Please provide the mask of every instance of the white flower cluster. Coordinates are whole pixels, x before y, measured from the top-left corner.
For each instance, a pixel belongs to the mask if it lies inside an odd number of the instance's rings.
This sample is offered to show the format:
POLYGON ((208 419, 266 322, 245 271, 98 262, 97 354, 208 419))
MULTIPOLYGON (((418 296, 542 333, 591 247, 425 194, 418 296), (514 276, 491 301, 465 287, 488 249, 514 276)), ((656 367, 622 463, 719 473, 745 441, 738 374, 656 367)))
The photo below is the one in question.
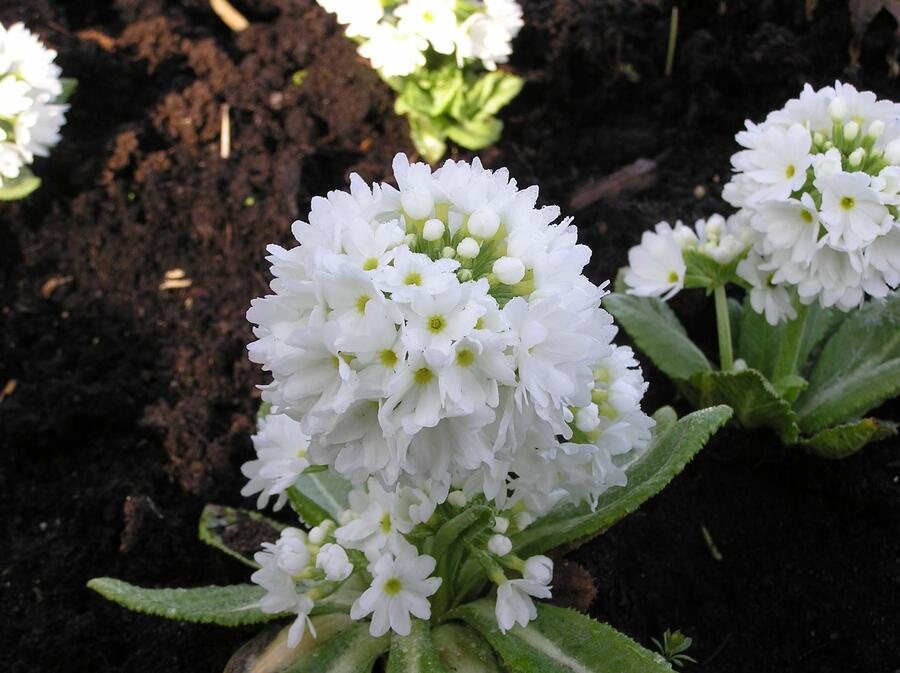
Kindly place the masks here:
POLYGON ((23 167, 33 162, 35 156, 48 156, 51 148, 59 142, 61 129, 68 106, 55 103, 63 91, 60 79, 61 69, 53 63, 57 52, 48 49, 19 22, 7 28, 0 24, 0 186, 19 177, 23 167))
POLYGON ((641 243, 629 251, 629 264, 625 277, 628 292, 637 296, 658 297, 668 300, 684 288, 688 265, 685 257, 686 253, 695 252, 723 266, 728 266, 745 255, 753 243, 755 236, 742 212, 726 218, 716 213, 707 219, 698 220, 692 229, 678 220, 673 228, 668 222, 659 222, 653 231, 645 231, 642 236, 641 243))
POLYGON ((653 421, 639 408, 646 386, 631 350, 611 343, 617 329, 599 303, 606 292, 581 274, 591 250, 577 243, 577 231, 556 207, 536 208, 537 187, 520 191, 506 170, 488 171, 480 163, 448 162, 434 173, 426 164, 410 164, 402 153, 393 160, 398 189, 385 183, 369 186, 353 174, 349 193, 337 191, 313 200, 309 221, 292 226, 298 247, 269 246, 273 294, 254 301, 248 315, 258 340, 248 346, 251 359, 273 374, 273 383, 261 387, 271 411, 254 438, 258 458, 244 466, 246 495, 258 494, 261 507, 272 497, 282 506, 286 490, 304 470, 326 466, 356 484, 338 526, 310 531, 305 570, 284 567, 273 548, 259 561, 266 572, 255 580, 277 595, 272 611, 295 610, 301 631, 312 604, 295 598, 295 594, 315 600, 341 572, 324 579, 309 568, 342 567, 348 553, 375 578, 353 607, 353 618, 372 616, 371 633, 408 632, 410 615, 427 619, 429 596, 439 589, 440 578, 429 579, 436 560, 419 554, 407 538, 415 529, 428 531, 471 502, 492 508, 493 533, 478 543, 481 551, 522 576, 508 581, 502 571, 491 576, 498 586, 497 621, 505 629, 535 617, 531 597, 548 597, 552 564, 544 558, 514 559, 508 533, 518 532, 559 503, 595 502, 611 486, 625 484, 625 468, 648 448, 653 421))
POLYGON ((511 43, 523 24, 521 6, 514 0, 403 0, 386 4, 379 0, 317 0, 323 8, 336 15, 338 22, 346 26, 346 34, 360 42, 359 53, 386 77, 400 77, 408 75, 426 64, 426 52, 430 49, 439 54, 454 55, 460 67, 470 60, 480 60, 485 68, 493 71, 497 64, 506 62, 512 51, 511 43))
POLYGON ((736 174, 725 187, 723 197, 742 210, 759 237, 752 254, 739 266, 738 273, 751 284, 754 309, 765 312, 771 324, 795 315, 789 290, 794 287, 804 305, 818 300, 822 306, 849 310, 860 305, 867 295, 881 298, 900 283, 900 106, 839 82, 816 91, 807 84, 799 98, 788 101, 783 109, 770 113, 762 124, 746 123, 747 129, 735 137, 744 149, 731 157, 736 174))

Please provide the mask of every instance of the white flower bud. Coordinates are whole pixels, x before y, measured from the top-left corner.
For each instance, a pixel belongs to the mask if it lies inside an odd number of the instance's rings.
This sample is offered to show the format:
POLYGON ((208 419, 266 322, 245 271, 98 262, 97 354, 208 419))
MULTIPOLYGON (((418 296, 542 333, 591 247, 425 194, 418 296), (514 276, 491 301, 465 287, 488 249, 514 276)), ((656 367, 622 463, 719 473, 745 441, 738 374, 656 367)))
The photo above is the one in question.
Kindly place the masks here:
POLYGON ((442 250, 442 258, 453 259, 456 255, 456 251, 453 247, 449 246, 445 246, 442 250))
POLYGON ((347 509, 340 512, 338 519, 338 523, 342 526, 346 525, 355 519, 355 515, 352 509, 347 509))
POLYGON ((500 223, 499 217, 495 212, 485 209, 480 209, 470 215, 468 225, 468 230, 473 235, 485 239, 491 238, 497 233, 500 223))
POLYGON ((312 528, 309 532, 308 537, 310 543, 314 545, 320 545, 324 542, 328 535, 328 531, 320 526, 317 526, 312 528))
POLYGON ((493 531, 500 534, 505 534, 509 527, 509 520, 503 517, 495 517, 493 531))
POLYGON ((526 579, 534 581, 547 586, 551 581, 553 577, 553 562, 548 557, 541 555, 531 557, 526 560, 523 575, 526 579))
POLYGON ((522 261, 517 258, 511 257, 501 257, 493 263, 492 271, 501 283, 508 285, 514 285, 523 279, 525 274, 525 267, 522 261))
POLYGON ((465 507, 468 502, 468 499, 465 493, 459 490, 450 492, 447 498, 447 501, 451 506, 459 508, 465 507))
POLYGON ((480 250, 479 244, 472 237, 467 237, 462 240, 457 247, 457 255, 462 258, 467 259, 471 259, 476 258, 480 250))
POLYGON ((512 543, 510 539, 504 535, 496 534, 491 537, 488 542, 488 550, 493 554, 497 556, 504 556, 508 554, 512 551, 512 543))
POLYGON ((884 150, 886 160, 892 165, 896 165, 900 164, 900 137, 888 143, 884 150))
POLYGON ((599 426, 600 422, 598 405, 592 403, 586 407, 578 409, 575 415, 575 420, 576 428, 582 432, 592 432, 599 426))
POLYGON ((858 168, 862 163, 865 158, 866 154, 865 150, 860 147, 853 151, 848 157, 850 166, 854 168, 858 168))
POLYGON ((535 517, 529 512, 524 511, 516 514, 516 525, 519 531, 526 529, 529 526, 535 521, 535 517))
POLYGON ((297 575, 305 569, 309 563, 309 552, 306 546, 306 535, 300 530, 293 528, 286 528, 282 533, 277 545, 276 557, 278 566, 290 575, 297 575))
POLYGON ((867 132, 868 136, 875 139, 879 138, 883 135, 885 128, 885 123, 881 120, 874 120, 869 124, 867 132))
POLYGON ((822 133, 818 132, 813 133, 813 143, 818 146, 824 144, 825 138, 822 133))
POLYGON ((444 224, 438 219, 433 218, 425 221, 423 228, 423 238, 427 241, 433 242, 438 240, 443 237, 445 230, 444 224))
POLYGON ((319 552, 316 559, 316 568, 325 572, 327 581, 342 581, 348 577, 353 572, 353 567, 349 560, 345 550, 337 544, 330 543, 323 546, 319 552))
POLYGON ((847 114, 847 105, 843 98, 839 97, 835 97, 829 104, 828 109, 829 114, 834 121, 843 121, 847 114))
POLYGON ((843 131, 843 135, 845 140, 851 142, 855 140, 859 133, 860 129, 859 124, 855 121, 851 121, 844 125, 843 131))
POLYGON ((418 220, 424 219, 433 213, 434 205, 434 201, 433 197, 429 192, 419 189, 412 189, 402 193, 401 198, 401 204, 404 211, 412 218, 418 220))

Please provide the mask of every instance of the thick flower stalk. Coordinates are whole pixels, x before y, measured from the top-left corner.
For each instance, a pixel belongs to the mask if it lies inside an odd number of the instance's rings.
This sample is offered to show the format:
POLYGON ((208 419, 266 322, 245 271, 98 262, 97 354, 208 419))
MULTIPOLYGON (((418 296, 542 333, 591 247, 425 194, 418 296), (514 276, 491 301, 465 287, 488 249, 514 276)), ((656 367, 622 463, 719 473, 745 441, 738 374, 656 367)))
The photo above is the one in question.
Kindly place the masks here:
POLYGON ((413 139, 419 152, 433 163, 445 154, 447 137, 468 149, 480 149, 496 141, 503 125, 493 115, 517 95, 523 83, 518 77, 497 71, 498 64, 506 63, 512 53, 512 42, 523 25, 522 9, 516 0, 317 0, 323 8, 334 14, 348 36, 359 44, 358 51, 399 94, 395 111, 409 117, 413 139))
POLYGON ((243 468, 250 480, 244 494, 258 494, 261 507, 273 496, 280 507, 298 476, 328 469, 353 483, 347 510, 304 535, 292 529, 257 559, 263 569, 253 578, 273 595, 269 610, 297 612, 299 634, 315 600, 331 595, 352 572, 369 586, 353 605, 352 618, 371 618, 372 635, 409 632, 410 616, 423 619, 463 598, 457 576, 441 572, 447 558, 429 555, 439 528, 470 508, 491 524, 466 542, 464 551, 498 587, 496 615, 502 630, 535 617, 531 597, 549 597, 552 564, 545 557, 517 558, 509 538, 561 503, 594 503, 609 487, 626 483, 625 469, 648 448, 653 422, 639 407, 646 385, 631 351, 612 342, 617 330, 601 303, 606 291, 582 275, 591 251, 577 242, 576 228, 553 207, 536 208, 537 187, 520 190, 505 170, 487 171, 480 164, 448 161, 436 172, 399 154, 393 163, 397 185, 368 185, 354 174, 349 193, 337 191, 313 200, 309 221, 293 224, 297 247, 269 246, 273 294, 254 301, 248 315, 258 339, 249 346, 250 357, 273 376, 261 393, 271 408, 254 439, 258 457, 243 468))
POLYGON ((68 106, 60 103, 64 95, 65 82, 60 78, 61 70, 54 62, 56 51, 46 48, 35 35, 30 32, 19 22, 7 28, 0 24, 0 198, 19 198, 38 185, 28 169, 36 156, 46 157, 60 139, 60 129, 64 123, 68 106), (27 179, 35 185, 26 191, 15 189, 27 179))

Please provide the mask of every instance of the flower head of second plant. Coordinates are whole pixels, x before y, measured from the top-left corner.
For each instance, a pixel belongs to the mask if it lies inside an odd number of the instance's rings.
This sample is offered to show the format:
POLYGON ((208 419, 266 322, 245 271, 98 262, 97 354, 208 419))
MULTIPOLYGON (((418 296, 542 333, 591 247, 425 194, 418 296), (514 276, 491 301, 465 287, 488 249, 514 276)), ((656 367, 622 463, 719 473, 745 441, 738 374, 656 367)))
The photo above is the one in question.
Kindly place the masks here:
POLYGON ((50 151, 60 140, 60 129, 64 122, 68 106, 60 103, 65 93, 60 67, 54 63, 56 52, 45 47, 40 40, 19 22, 8 27, 0 25, 0 198, 21 198, 39 184, 27 168, 37 156, 48 156, 50 151))

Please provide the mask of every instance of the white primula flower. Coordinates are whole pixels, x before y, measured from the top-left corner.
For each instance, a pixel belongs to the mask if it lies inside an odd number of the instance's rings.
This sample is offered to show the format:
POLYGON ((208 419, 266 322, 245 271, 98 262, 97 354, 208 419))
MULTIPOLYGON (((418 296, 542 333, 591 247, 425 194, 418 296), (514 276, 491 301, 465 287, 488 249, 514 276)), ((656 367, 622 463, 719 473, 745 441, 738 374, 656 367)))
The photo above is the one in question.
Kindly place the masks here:
POLYGON ((7 28, 0 24, 0 116, 4 122, 0 126, 0 188, 8 181, 18 178, 24 167, 33 162, 35 156, 48 156, 51 148, 57 144, 61 137, 59 132, 69 106, 56 103, 62 93, 61 70, 54 62, 57 52, 43 46, 39 39, 19 22, 7 28))
POLYGON ((371 479, 367 482, 365 490, 353 490, 350 495, 352 519, 335 531, 336 540, 342 547, 363 551, 369 559, 377 558, 386 551, 396 551, 404 542, 402 535, 408 533, 412 528, 412 523, 402 511, 402 504, 395 493, 385 491, 377 481, 371 479))
POLYGON ((900 193, 900 106, 837 81, 834 86, 815 90, 807 84, 800 96, 771 114, 759 126, 748 122, 747 129, 736 136, 745 148, 731 159, 736 172, 723 191, 723 197, 741 210, 758 236, 754 244, 756 270, 742 262, 741 274, 751 285, 751 304, 771 321, 793 315, 790 299, 795 289, 802 301, 849 310, 859 305, 867 296, 880 297, 898 286, 900 279, 890 258, 892 232, 898 227, 900 193))
POLYGON ((425 52, 429 42, 418 34, 405 32, 389 24, 379 23, 372 30, 368 36, 368 40, 359 47, 358 51, 361 56, 370 60, 374 68, 380 71, 386 77, 402 77, 410 74, 426 64, 425 52))
POLYGON ((523 25, 522 10, 519 4, 513 0, 485 0, 484 11, 471 14, 460 26, 456 36, 456 52, 458 64, 462 67, 466 59, 479 59, 487 70, 495 70, 498 63, 506 63, 512 52, 512 42, 523 25))
POLYGON ((327 11, 336 15, 337 22, 346 26, 346 33, 348 37, 369 37, 384 15, 384 11, 381 0, 317 0, 318 4, 327 11))
POLYGON ((625 278, 629 293, 640 296, 660 297, 664 300, 669 299, 683 288, 686 266, 683 256, 682 247, 674 234, 672 227, 666 222, 656 224, 655 231, 645 231, 642 236, 640 245, 631 248, 628 255, 629 263, 625 278))
POLYGON ((327 543, 321 547, 316 557, 316 568, 323 571, 328 581, 343 581, 351 574, 354 569, 348 558, 346 551, 340 545, 332 543, 327 543))
POLYGON ((548 585, 552 577, 552 572, 548 574, 544 565, 540 563, 525 567, 525 576, 520 579, 507 580, 498 587, 495 609, 495 616, 501 632, 505 634, 516 624, 524 627, 537 617, 537 609, 533 602, 531 597, 545 599, 551 597, 551 591, 548 585))
POLYGON ((267 592, 260 602, 260 609, 267 614, 277 614, 285 612, 293 612, 298 616, 289 630, 288 646, 292 648, 298 645, 307 627, 315 637, 315 629, 309 617, 314 601, 297 591, 295 577, 308 567, 310 556, 306 546, 306 534, 295 528, 285 528, 276 543, 263 543, 263 550, 254 554, 254 560, 261 567, 251 575, 251 581, 264 588, 267 592))
POLYGON ((374 637, 381 637, 390 630, 402 636, 409 634, 411 629, 411 616, 424 620, 430 619, 431 607, 428 598, 436 592, 442 583, 442 578, 430 577, 436 566, 435 559, 427 555, 418 555, 416 549, 407 543, 402 546, 394 553, 386 553, 368 567, 373 578, 371 585, 351 606, 350 615, 353 620, 360 620, 371 614, 370 634, 374 637))
POLYGON ((271 497, 276 496, 276 501, 273 509, 278 512, 287 501, 287 490, 310 464, 306 456, 310 438, 302 431, 300 423, 285 415, 271 414, 259 420, 259 429, 252 439, 258 459, 249 461, 241 467, 241 471, 250 481, 241 489, 241 495, 248 496, 258 493, 257 506, 260 510, 265 507, 271 497))
POLYGON ((427 40, 435 51, 441 54, 453 54, 454 46, 453 38, 457 28, 457 22, 454 10, 455 0, 409 0, 397 7, 394 11, 395 16, 399 19, 398 28, 407 33, 416 34, 427 40))

